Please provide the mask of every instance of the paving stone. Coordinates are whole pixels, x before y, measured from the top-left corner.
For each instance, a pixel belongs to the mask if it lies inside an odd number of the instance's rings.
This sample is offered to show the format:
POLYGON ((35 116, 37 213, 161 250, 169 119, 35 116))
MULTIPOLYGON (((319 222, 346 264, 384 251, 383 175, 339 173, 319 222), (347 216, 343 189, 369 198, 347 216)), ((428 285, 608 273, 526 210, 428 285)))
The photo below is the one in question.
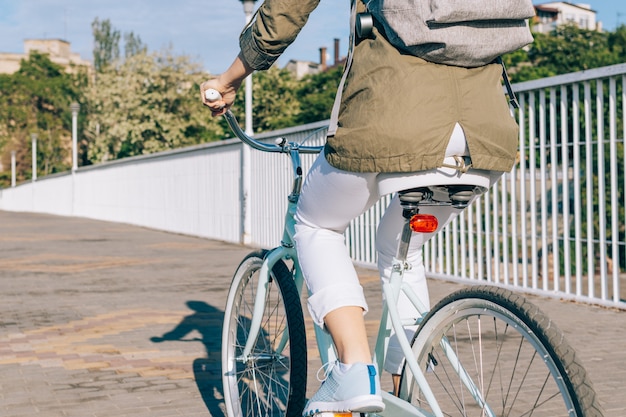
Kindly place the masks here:
MULTIPOLYGON (((232 275, 236 267, 251 248, 119 224, 76 218, 0 211, 0 293, 4 302, 0 314, 0 417, 80 417, 203 416, 224 417, 220 354, 221 332, 224 304, 232 275)), ((626 400, 622 392, 626 377, 626 351, 623 347, 626 330, 626 312, 618 310, 530 295, 529 299, 539 305, 562 330, 586 367, 608 416, 626 416, 626 400)), ((375 271, 359 268, 371 312, 366 317, 368 329, 376 330, 380 308, 380 289, 375 271)), ((461 287, 458 283, 430 279, 429 286, 433 302, 461 287)), ((309 392, 318 388, 314 374, 320 366, 310 340, 309 392)))

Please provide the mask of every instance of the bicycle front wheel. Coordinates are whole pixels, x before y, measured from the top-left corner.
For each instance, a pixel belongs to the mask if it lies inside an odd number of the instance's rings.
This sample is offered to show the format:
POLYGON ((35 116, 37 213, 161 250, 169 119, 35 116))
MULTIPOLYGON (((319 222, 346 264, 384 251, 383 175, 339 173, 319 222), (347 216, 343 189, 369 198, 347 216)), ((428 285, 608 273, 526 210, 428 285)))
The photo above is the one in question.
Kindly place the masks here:
MULTIPOLYGON (((444 416, 469 416, 601 417, 602 413, 595 393, 583 367, 561 332, 547 316, 523 297, 505 289, 485 286, 467 288, 450 295, 437 304, 420 325, 413 342, 413 352, 444 416)), ((425 401, 424 392, 415 381, 409 367, 405 365, 401 380, 400 396, 413 404, 434 414, 433 406, 425 401)))
POLYGON ((240 264, 233 279, 227 300, 222 338, 222 372, 225 406, 228 417, 266 416, 270 417, 299 417, 304 405, 306 390, 307 360, 306 339, 301 301, 291 273, 284 262, 280 261, 272 268, 267 286, 260 331, 248 356, 243 358, 243 350, 249 335, 261 270, 267 251, 250 253, 240 264))

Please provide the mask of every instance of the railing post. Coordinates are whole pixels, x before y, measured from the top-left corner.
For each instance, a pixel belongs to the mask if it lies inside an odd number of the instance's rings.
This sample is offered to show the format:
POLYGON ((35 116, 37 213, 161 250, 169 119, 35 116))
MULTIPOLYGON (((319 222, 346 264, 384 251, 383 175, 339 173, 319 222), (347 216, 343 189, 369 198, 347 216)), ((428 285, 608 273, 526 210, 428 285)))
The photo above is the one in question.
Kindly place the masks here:
POLYGON ((15 187, 16 185, 16 151, 12 150, 14 151, 11 151, 11 187, 15 187))
POLYGON ((78 113, 80 109, 80 105, 75 102, 71 102, 70 108, 72 115, 72 174, 77 170, 77 120, 78 113))
POLYGON ((32 151, 32 175, 31 177, 33 182, 37 180, 37 134, 35 133, 31 133, 32 151))

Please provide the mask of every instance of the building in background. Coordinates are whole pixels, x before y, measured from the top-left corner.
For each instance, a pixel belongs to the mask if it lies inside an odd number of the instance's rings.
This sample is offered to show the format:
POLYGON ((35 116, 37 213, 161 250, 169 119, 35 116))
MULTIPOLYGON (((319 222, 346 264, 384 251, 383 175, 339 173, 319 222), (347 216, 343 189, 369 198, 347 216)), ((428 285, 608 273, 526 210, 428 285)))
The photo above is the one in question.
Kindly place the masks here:
POLYGON ((320 55, 319 62, 296 60, 291 60, 283 67, 293 73, 296 79, 300 79, 306 75, 316 74, 341 65, 345 64, 346 57, 341 57, 340 50, 340 39, 336 38, 334 40, 334 61, 332 65, 328 65, 328 55, 326 46, 319 49, 320 55))
POLYGON ((576 4, 565 2, 549 2, 535 5, 536 16, 533 20, 533 31, 539 33, 548 33, 556 29, 557 26, 568 24, 573 24, 577 26, 581 29, 602 31, 602 23, 596 20, 596 11, 592 9, 589 4, 576 4))
MULTIPOLYGON (((289 71, 299 80, 305 76, 320 73, 322 68, 322 64, 318 62, 299 60, 292 59, 285 65, 284 69, 289 71)), ((319 49, 325 49, 324 47, 319 49)))
POLYGON ((21 60, 28 59, 29 54, 34 51, 48 55, 51 61, 63 67, 69 73, 73 73, 82 68, 86 68, 89 75, 93 73, 93 66, 91 62, 83 59, 78 53, 71 52, 70 43, 60 39, 28 39, 24 41, 24 53, 4 53, 0 52, 0 73, 11 74, 19 70, 20 66, 21 60))

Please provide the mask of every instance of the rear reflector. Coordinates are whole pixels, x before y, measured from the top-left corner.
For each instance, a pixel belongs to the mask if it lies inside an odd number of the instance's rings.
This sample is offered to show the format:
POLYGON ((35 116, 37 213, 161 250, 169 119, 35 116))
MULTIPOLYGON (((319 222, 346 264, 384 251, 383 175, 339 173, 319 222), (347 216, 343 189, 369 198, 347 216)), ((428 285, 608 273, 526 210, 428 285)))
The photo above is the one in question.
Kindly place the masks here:
POLYGON ((422 233, 431 233, 436 231, 438 226, 438 221, 436 217, 432 215, 428 214, 416 214, 410 218, 410 225, 411 229, 415 232, 422 233))

